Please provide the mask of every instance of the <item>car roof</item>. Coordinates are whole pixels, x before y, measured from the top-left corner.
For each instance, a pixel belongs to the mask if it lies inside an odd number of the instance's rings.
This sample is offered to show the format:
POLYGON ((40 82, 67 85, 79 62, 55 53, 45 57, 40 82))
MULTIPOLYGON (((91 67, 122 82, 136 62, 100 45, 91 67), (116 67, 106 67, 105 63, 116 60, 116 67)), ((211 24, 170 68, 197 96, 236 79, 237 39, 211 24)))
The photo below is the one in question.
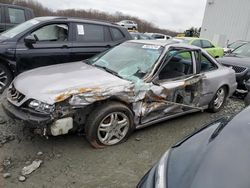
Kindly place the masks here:
POLYGON ((135 22, 132 20, 121 20, 120 22, 126 21, 130 21, 135 22))
POLYGON ((79 22, 92 23, 104 25, 114 26, 121 27, 118 24, 106 21, 100 20, 91 19, 83 18, 66 17, 60 16, 46 16, 42 17, 36 17, 35 19, 42 21, 58 20, 62 21, 79 22))
POLYGON ((197 39, 203 40, 206 40, 211 41, 209 39, 197 37, 174 37, 177 39, 182 39, 191 40, 189 41, 197 39))
POLYGON ((168 35, 161 33, 147 33, 146 31, 145 35, 146 34, 155 35, 153 34, 161 35, 168 36, 168 35))
POLYGON ((136 40, 131 40, 126 42, 130 43, 128 42, 133 43, 138 43, 148 45, 156 45, 166 47, 170 47, 170 46, 182 48, 192 49, 196 50, 194 49, 202 49, 196 46, 191 45, 177 42, 170 40, 138 40, 140 41, 136 40))

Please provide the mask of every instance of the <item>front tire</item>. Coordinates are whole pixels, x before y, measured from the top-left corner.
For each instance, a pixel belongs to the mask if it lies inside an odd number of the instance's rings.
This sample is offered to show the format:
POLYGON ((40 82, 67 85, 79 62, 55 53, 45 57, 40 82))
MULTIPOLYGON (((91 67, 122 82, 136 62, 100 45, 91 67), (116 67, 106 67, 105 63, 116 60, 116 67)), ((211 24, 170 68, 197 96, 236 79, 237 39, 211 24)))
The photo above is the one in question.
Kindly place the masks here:
POLYGON ((101 105, 94 110, 89 116, 86 123, 85 127, 86 137, 89 143, 95 148, 102 148, 106 146, 110 146, 118 144, 126 140, 133 130, 134 129, 133 124, 133 114, 130 109, 126 106, 120 103, 116 102, 110 102, 101 105))
POLYGON ((0 65, 0 93, 2 94, 5 89, 9 86, 13 78, 12 74, 9 69, 5 66, 1 64, 0 65))
POLYGON ((220 109, 224 106, 227 96, 227 90, 225 86, 223 86, 219 88, 216 93, 214 97, 210 103, 208 109, 209 112, 213 112, 214 113, 220 111, 220 109))

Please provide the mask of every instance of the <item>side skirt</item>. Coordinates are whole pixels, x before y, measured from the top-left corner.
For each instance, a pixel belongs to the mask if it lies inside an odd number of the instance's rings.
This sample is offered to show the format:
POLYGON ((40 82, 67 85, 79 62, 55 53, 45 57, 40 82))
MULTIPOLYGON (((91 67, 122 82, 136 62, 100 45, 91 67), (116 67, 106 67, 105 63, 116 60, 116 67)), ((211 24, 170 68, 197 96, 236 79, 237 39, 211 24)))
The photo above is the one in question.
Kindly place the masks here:
MULTIPOLYGON (((188 114, 201 111, 202 110, 195 109, 194 109, 184 112, 176 114, 161 118, 162 119, 157 119, 144 124, 138 124, 136 127, 136 129, 140 129, 151 125, 154 124, 164 121, 177 117, 188 114)), ((207 107, 203 109, 205 109, 208 107, 206 106, 207 107)))

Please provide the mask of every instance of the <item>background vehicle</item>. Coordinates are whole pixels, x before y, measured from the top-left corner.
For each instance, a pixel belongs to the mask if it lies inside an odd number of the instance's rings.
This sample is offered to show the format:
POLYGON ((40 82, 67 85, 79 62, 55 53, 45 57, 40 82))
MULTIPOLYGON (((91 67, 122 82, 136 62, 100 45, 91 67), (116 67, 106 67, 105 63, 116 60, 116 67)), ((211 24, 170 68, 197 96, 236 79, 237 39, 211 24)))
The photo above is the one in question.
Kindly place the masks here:
POLYGON ((243 45, 248 43, 248 41, 239 40, 237 41, 236 41, 230 44, 228 44, 226 48, 222 48, 224 49, 224 53, 227 54, 231 53, 233 51, 237 48, 243 45))
POLYGON ((244 101, 246 106, 250 105, 250 79, 245 82, 245 86, 247 90, 247 95, 245 97, 244 101))
POLYGON ((128 29, 137 30, 138 30, 138 26, 137 23, 131 20, 123 20, 119 22, 116 23, 119 25, 124 27, 128 29))
POLYGON ((193 45, 204 49, 211 55, 215 58, 222 57, 224 54, 224 49, 214 44, 210 41, 206 39, 199 38, 193 37, 177 37, 173 39, 176 41, 182 42, 184 43, 193 45))
POLYGON ((242 45, 242 46, 235 49, 232 53, 228 54, 221 58, 216 59, 221 63, 226 66, 231 67, 235 70, 236 74, 236 78, 238 85, 238 89, 242 89, 245 90, 245 82, 250 79, 250 43, 249 43, 242 45))
POLYGON ((10 83, 15 76, 24 71, 38 67, 61 63, 77 61, 89 58, 114 46, 132 38, 126 29, 115 24, 89 20, 77 19, 62 17, 38 17, 21 24, 1 34, 0 35, 0 91, 2 92, 10 83))
POLYGON ((145 34, 153 38, 153 39, 160 40, 167 40, 173 37, 171 37, 171 36, 159 33, 143 33, 145 34))
POLYGON ((153 38, 148 35, 144 34, 145 33, 134 32, 130 32, 130 34, 134 40, 152 40, 153 38))
POLYGON ((250 173, 250 155, 249 144, 250 140, 249 133, 250 129, 249 124, 249 119, 250 107, 248 107, 233 118, 232 120, 224 118, 218 120, 206 126, 179 142, 167 151, 162 157, 146 174, 141 180, 137 187, 138 188, 151 188, 155 187, 168 188, 225 188, 244 188, 249 187, 250 183, 249 175, 250 173))
POLYGON ((24 22, 28 20, 33 18, 34 16, 33 10, 29 9, 29 8, 13 5, 8 4, 4 4, 0 3, 0 33, 14 26, 24 22))
POLYGON ((17 77, 12 83, 8 90, 4 100, 4 110, 12 117, 23 120, 27 124, 38 129, 40 133, 55 136, 66 134, 70 131, 85 130, 87 140, 94 147, 98 148, 117 144, 125 140, 134 130, 182 115, 206 109, 212 112, 217 112, 222 108, 227 97, 231 95, 236 89, 235 75, 233 70, 219 64, 205 51, 195 46, 173 43, 166 41, 148 40, 138 41, 132 40, 119 45, 110 50, 85 61, 44 67, 25 72, 17 77))

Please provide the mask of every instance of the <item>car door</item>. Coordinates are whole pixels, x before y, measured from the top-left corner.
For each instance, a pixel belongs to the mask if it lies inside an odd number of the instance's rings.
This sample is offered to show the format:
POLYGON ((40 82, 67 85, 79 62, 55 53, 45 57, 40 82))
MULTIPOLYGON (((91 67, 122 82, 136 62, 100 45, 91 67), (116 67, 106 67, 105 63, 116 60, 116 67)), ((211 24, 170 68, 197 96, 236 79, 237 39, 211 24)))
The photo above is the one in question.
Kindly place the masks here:
POLYGON ((68 62, 70 61, 70 55, 72 44, 71 30, 70 23, 65 22, 51 23, 41 25, 37 27, 27 34, 22 38, 18 41, 16 49, 16 54, 17 72, 19 73, 31 69, 39 67, 68 62), (26 43, 25 45, 24 38, 28 36, 32 36, 35 37, 37 41, 33 45, 28 47, 26 43))
POLYGON ((127 24, 129 29, 133 29, 133 27, 135 27, 134 23, 132 21, 128 21, 127 24))
POLYGON ((195 39, 191 42, 191 46, 192 45, 202 48, 202 44, 200 39, 195 39))
POLYGON ((91 57, 112 47, 113 46, 111 36, 108 27, 103 25, 88 23, 74 23, 73 28, 74 26, 74 39, 73 46, 71 54, 71 60, 74 61, 78 61, 86 59, 91 57))
POLYGON ((166 58, 156 74, 156 76, 153 81, 154 85, 148 92, 146 98, 143 103, 141 123, 143 124, 161 118, 165 118, 189 111, 194 110, 201 109, 199 104, 202 84, 202 76, 199 74, 197 74, 196 67, 196 61, 194 57, 194 51, 186 50, 172 50, 166 58))
POLYGON ((202 48, 206 50, 208 53, 214 57, 216 57, 216 48, 215 47, 210 41, 206 40, 202 39, 204 40, 201 40, 202 46, 202 48))
POLYGON ((196 53, 197 63, 200 67, 200 73, 202 76, 202 89, 200 102, 199 102, 201 106, 208 105, 215 95, 216 91, 219 89, 220 85, 220 81, 224 79, 223 76, 224 76, 223 70, 219 70, 218 67, 214 61, 207 55, 203 53, 197 54, 199 53, 196 53))
POLYGON ((0 33, 4 31, 5 31, 5 20, 4 11, 4 7, 2 6, 0 6, 0 33))

